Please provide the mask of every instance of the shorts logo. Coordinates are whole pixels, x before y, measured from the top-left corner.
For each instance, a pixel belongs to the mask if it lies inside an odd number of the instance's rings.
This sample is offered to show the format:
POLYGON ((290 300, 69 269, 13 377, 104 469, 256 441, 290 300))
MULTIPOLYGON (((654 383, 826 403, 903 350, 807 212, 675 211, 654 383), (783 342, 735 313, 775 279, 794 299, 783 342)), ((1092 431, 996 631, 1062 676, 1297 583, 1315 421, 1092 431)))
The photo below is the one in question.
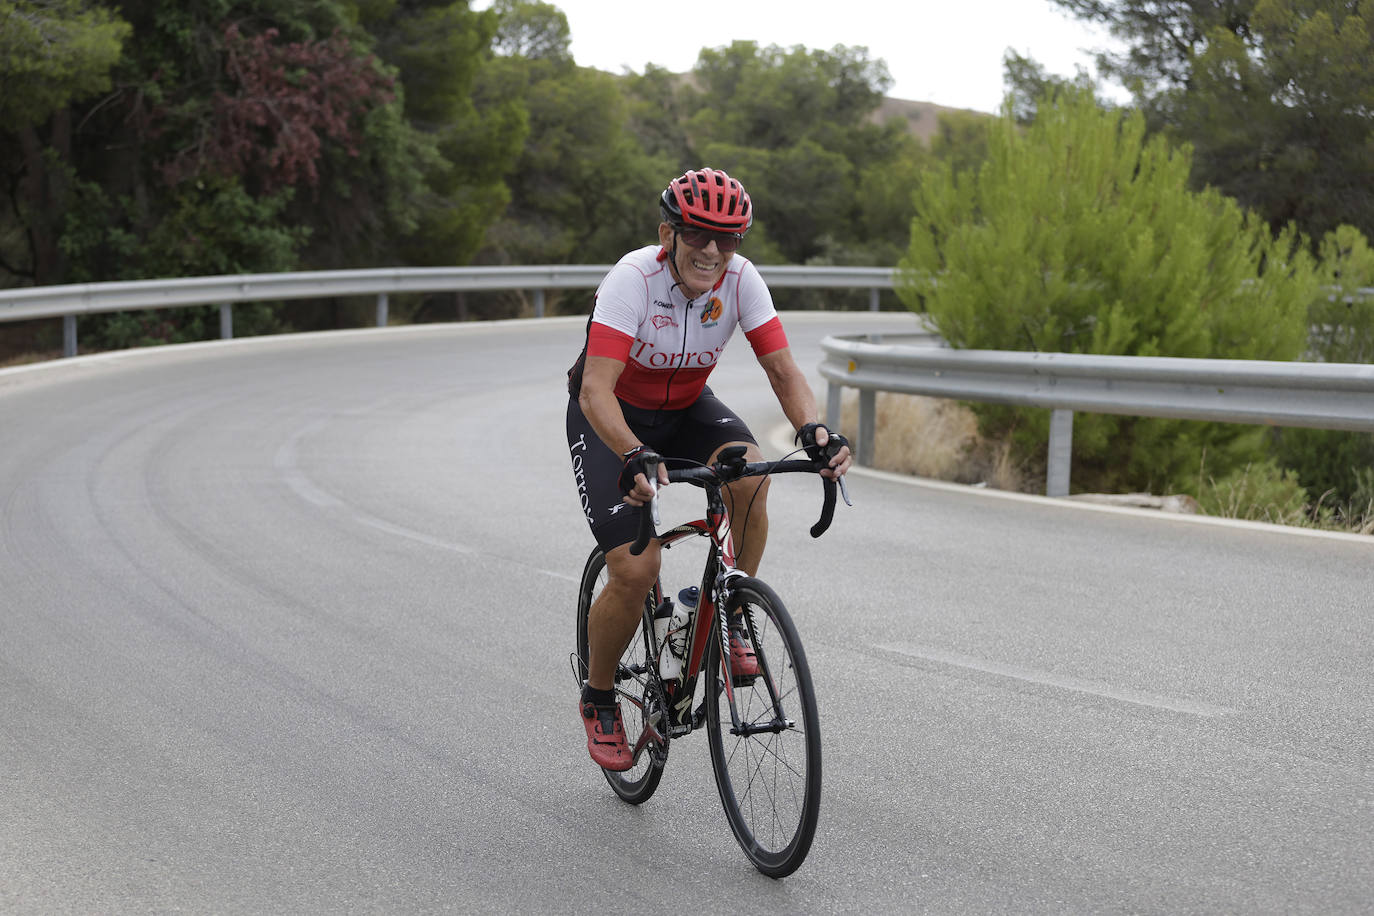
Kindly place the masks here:
POLYGON ((584 455, 587 449, 587 443, 584 435, 580 435, 577 441, 570 445, 570 450, 574 475, 577 484, 582 508, 589 522, 593 522, 593 514, 590 504, 584 467, 584 455))
POLYGON ((713 297, 704 306, 701 317, 701 323, 702 327, 714 327, 718 322, 722 314, 723 307, 719 298, 713 297))
POLYGON ((671 315, 653 315, 651 321, 655 328, 660 330, 666 327, 677 327, 674 317, 671 315))

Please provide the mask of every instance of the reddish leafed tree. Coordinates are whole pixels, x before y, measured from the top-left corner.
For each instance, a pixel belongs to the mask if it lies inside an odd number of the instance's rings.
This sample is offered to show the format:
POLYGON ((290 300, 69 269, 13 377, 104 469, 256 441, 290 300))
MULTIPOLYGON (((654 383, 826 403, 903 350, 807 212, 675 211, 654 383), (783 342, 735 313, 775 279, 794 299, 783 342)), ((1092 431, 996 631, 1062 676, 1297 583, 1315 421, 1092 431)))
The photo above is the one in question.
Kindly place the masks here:
POLYGON ((358 152, 357 135, 363 114, 392 100, 394 79, 379 72, 374 56, 359 53, 346 38, 338 33, 324 40, 280 44, 276 28, 248 38, 232 23, 224 31, 225 75, 233 87, 214 93, 211 117, 194 147, 180 151, 162 170, 169 183, 179 183, 205 168, 225 174, 251 176, 265 191, 304 182, 314 186, 319 180, 317 163, 329 141, 355 156, 358 152))

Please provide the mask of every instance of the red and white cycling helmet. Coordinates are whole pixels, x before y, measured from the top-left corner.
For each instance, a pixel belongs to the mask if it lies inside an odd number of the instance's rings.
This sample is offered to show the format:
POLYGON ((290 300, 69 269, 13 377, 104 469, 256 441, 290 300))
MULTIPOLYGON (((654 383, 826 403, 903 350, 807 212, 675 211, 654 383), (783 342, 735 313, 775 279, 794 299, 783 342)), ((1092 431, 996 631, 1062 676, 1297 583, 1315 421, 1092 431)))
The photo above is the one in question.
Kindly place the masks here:
POLYGON ((696 227, 718 232, 732 233, 741 236, 749 229, 753 221, 753 208, 748 194, 741 183, 722 170, 705 168, 689 171, 671 182, 660 197, 660 209, 664 221, 675 227, 696 227))

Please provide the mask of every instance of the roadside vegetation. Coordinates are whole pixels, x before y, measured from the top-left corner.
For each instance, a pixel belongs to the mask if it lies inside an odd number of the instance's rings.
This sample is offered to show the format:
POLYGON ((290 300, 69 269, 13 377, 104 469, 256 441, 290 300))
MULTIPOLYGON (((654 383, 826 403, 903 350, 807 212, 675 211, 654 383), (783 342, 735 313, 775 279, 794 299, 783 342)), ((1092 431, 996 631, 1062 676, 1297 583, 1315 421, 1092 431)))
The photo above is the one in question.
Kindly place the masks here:
MULTIPOLYGON (((746 42, 703 48, 691 72, 599 73, 573 60, 567 20, 553 3, 502 0, 479 12, 465 0, 209 0, 191 5, 175 0, 0 0, 0 287, 263 271, 468 264, 605 263, 649 239, 664 178, 700 163, 726 169, 747 183, 760 209, 745 252, 759 263, 902 265, 902 298, 884 295, 883 307, 924 311, 951 345, 1122 354, 1370 362, 1374 357, 1374 268, 1374 68, 1368 5, 1342 0, 1236 0, 1223 5, 1143 0, 1053 0, 1070 13, 1108 27, 1126 50, 1100 56, 1098 73, 1127 85, 1134 101, 1119 109, 1100 101, 1089 74, 1057 75, 1010 51, 1006 58, 1007 103, 1000 117, 944 111, 935 125, 882 116, 889 71, 863 47, 785 48, 746 42)), ((1374 436, 1085 415, 1076 420, 1072 480, 1077 491, 1187 493, 1206 511, 1364 530, 1374 512, 1374 436)), ((883 446, 911 455, 932 476, 1033 491, 1041 486, 1046 419, 1041 411, 952 406, 884 407, 883 446)), ((115 348, 212 338, 219 324, 212 307, 81 317, 83 348, 115 348)), ((235 309, 236 335, 366 325, 371 303, 323 300, 235 309)), ((518 293, 393 297, 392 320, 416 322, 529 315, 518 293)), ((0 366, 60 351, 60 321, 0 324, 0 366)), ((864 292, 781 291, 781 308, 866 308, 864 292)), ((586 312, 585 293, 549 297, 550 314, 586 312)))

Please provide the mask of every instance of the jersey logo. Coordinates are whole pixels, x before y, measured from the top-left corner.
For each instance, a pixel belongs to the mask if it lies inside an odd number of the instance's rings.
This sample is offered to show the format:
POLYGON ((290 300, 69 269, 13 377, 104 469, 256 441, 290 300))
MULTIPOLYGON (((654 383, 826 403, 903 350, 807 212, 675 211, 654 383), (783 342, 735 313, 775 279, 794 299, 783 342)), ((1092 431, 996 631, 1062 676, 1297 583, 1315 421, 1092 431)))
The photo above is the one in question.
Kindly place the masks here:
POLYGON ((671 315, 653 315, 651 321, 655 328, 660 330, 666 327, 676 327, 675 318, 671 315))
POLYGON ((719 298, 713 297, 704 305, 701 317, 701 325, 704 327, 714 327, 718 322, 722 314, 723 307, 719 298))

